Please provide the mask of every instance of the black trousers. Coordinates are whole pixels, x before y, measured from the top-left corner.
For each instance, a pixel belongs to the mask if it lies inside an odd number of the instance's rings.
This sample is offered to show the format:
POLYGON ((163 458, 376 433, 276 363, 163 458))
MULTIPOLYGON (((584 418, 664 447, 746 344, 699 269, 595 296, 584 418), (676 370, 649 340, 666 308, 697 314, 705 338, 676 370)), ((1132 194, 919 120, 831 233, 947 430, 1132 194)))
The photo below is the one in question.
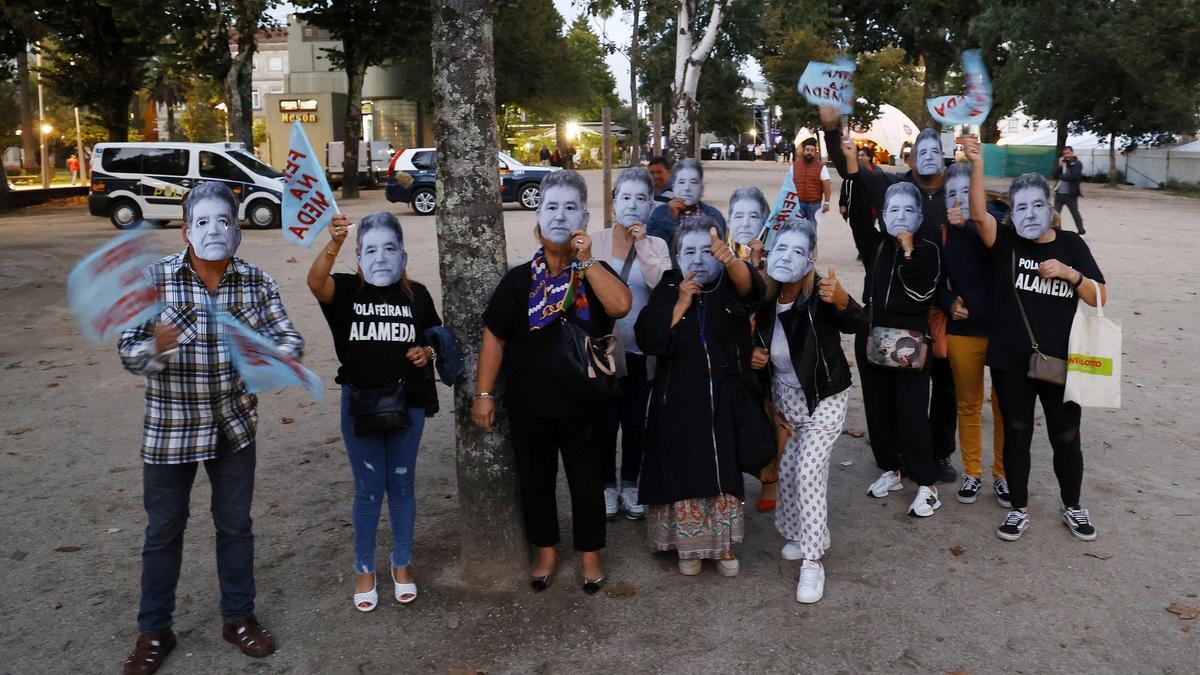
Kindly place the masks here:
POLYGON ((855 342, 856 360, 862 384, 864 404, 870 442, 878 467, 886 471, 896 471, 906 467, 911 478, 920 485, 933 486, 937 480, 937 473, 933 462, 930 429, 928 417, 930 390, 930 366, 919 372, 907 372, 874 366, 867 362, 865 346, 867 336, 865 331, 858 334, 855 342))
POLYGON ((956 449, 957 403, 954 380, 949 358, 931 358, 931 389, 929 413, 928 417, 931 431, 932 455, 935 460, 941 460, 950 457, 956 449))
POLYGON ((654 381, 647 379, 647 360, 645 356, 626 352, 627 375, 621 379, 621 396, 599 410, 593 437, 596 452, 604 458, 604 469, 603 476, 606 487, 636 487, 646 440, 646 412, 654 381), (619 428, 621 435, 621 464, 618 484, 616 461, 616 443, 619 428))
POLYGON ((556 494, 558 459, 561 454, 570 493, 575 550, 583 552, 596 551, 604 547, 606 522, 603 493, 604 486, 603 459, 595 450, 591 437, 593 424, 591 419, 548 419, 509 409, 509 418, 527 539, 532 546, 547 547, 558 545, 560 538, 556 494))
POLYGON ((1067 206, 1071 214, 1077 231, 1081 233, 1084 231, 1083 220, 1078 208, 1078 196, 1071 196, 1060 193, 1055 193, 1054 208, 1056 213, 1060 213, 1063 206, 1067 206))
POLYGON ((1025 508, 1028 503, 1028 480, 1031 463, 1031 445, 1034 426, 1034 406, 1037 399, 1041 401, 1050 443, 1053 451, 1053 467, 1059 483, 1062 502, 1065 506, 1078 507, 1084 467, 1080 436, 1081 409, 1077 404, 1063 401, 1065 387, 1029 378, 1025 373, 998 370, 992 368, 991 376, 999 401, 1004 427, 1004 466, 1014 508, 1025 508))

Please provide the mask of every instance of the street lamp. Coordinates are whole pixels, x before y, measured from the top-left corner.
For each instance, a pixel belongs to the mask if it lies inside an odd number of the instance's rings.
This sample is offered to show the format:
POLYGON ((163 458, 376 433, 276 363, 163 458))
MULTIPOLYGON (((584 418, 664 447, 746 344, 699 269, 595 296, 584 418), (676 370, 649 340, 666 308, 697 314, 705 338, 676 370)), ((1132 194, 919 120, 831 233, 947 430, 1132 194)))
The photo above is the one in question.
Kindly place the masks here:
POLYGON ((53 131, 53 126, 47 123, 43 123, 40 127, 42 134, 47 135, 51 134, 53 131))

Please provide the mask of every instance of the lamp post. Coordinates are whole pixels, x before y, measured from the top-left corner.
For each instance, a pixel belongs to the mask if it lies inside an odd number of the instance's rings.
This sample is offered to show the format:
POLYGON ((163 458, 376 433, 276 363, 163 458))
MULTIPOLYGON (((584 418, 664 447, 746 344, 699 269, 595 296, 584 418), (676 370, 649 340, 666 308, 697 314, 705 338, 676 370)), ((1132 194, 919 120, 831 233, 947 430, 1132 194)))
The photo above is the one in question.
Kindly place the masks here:
POLYGON ((39 42, 34 43, 38 47, 37 56, 38 80, 37 88, 38 102, 40 153, 41 177, 42 189, 48 189, 50 182, 46 137, 48 125, 45 123, 44 114, 43 88, 42 79, 42 55, 39 42))
POLYGON ((81 131, 80 116, 78 107, 74 107, 75 126, 76 132, 77 159, 79 163, 79 178, 85 185, 89 183, 88 176, 88 162, 85 157, 81 131))

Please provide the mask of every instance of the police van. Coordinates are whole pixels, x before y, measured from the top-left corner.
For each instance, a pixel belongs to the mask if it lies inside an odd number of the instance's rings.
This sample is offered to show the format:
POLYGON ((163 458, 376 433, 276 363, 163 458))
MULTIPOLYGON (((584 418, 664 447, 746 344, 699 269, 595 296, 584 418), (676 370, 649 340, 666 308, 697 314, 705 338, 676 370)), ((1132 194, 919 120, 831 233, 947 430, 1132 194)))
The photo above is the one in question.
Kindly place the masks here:
POLYGON ((225 183, 239 200, 238 218, 254 228, 279 228, 283 174, 246 151, 242 143, 132 142, 98 143, 93 149, 91 181, 88 199, 89 213, 94 216, 108 217, 117 229, 127 229, 138 226, 143 220, 168 221, 182 219, 182 199, 190 189, 205 181, 219 181, 225 183))

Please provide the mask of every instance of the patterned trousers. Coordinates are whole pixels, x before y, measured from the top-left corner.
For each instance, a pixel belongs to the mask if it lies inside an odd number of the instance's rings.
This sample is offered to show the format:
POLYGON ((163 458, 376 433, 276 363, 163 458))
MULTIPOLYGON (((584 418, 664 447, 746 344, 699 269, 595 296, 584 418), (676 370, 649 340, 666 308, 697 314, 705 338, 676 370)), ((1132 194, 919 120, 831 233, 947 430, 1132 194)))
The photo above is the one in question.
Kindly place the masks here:
POLYGON ((773 385, 773 399, 776 407, 796 432, 787 442, 779 467, 778 501, 775 516, 777 530, 786 539, 799 545, 807 560, 821 559, 829 543, 827 490, 832 447, 842 431, 847 411, 849 391, 844 391, 823 399, 809 416, 803 389, 794 388, 775 379, 773 385))

